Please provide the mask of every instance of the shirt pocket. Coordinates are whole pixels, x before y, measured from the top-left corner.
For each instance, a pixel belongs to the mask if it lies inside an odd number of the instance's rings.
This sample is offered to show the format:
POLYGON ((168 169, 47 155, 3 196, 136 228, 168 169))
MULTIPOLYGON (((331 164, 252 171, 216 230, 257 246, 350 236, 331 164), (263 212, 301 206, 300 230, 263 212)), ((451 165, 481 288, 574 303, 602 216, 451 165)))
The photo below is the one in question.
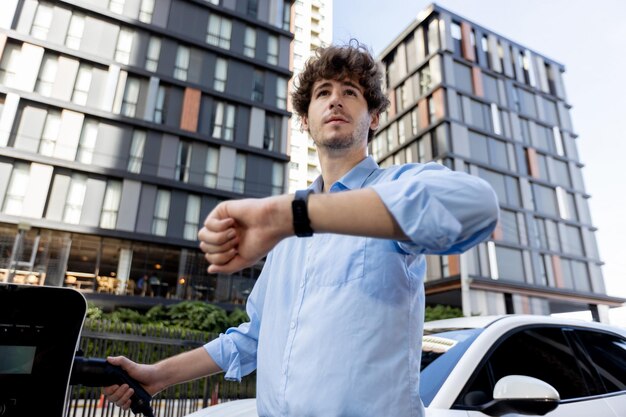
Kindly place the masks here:
POLYGON ((328 234, 314 235, 315 241, 308 249, 309 255, 306 264, 307 282, 313 286, 338 286, 364 278, 364 262, 366 242, 366 238, 342 235, 328 234))

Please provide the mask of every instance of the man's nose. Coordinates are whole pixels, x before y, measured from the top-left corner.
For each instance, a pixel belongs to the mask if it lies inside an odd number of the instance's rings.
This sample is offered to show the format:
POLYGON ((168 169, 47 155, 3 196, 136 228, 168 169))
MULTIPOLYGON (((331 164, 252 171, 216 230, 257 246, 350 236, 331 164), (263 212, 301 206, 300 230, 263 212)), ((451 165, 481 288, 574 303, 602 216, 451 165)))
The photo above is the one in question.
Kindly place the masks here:
POLYGON ((329 104, 330 108, 333 108, 337 106, 342 108, 342 98, 341 91, 333 90, 331 93, 331 98, 330 96, 329 104))

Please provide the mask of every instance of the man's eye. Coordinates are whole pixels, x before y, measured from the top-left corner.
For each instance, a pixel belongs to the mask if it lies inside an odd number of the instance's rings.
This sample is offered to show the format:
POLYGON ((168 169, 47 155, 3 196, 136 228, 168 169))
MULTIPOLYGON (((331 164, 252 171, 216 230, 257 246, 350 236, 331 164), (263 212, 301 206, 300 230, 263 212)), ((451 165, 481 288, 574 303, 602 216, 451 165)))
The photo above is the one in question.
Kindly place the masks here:
POLYGON ((352 90, 346 90, 346 93, 344 94, 356 96, 357 95, 356 91, 352 90))
POLYGON ((328 95, 328 91, 326 90, 322 90, 317 93, 317 97, 319 97, 323 96, 328 95))

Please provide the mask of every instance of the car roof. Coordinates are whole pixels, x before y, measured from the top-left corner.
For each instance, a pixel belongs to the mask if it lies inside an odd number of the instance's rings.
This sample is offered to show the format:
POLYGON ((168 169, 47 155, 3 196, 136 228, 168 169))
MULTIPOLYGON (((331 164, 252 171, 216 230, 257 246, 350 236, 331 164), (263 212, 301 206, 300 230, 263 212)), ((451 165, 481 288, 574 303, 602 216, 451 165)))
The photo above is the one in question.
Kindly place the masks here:
POLYGON ((478 316, 445 319, 426 322, 424 325, 424 329, 427 333, 435 331, 469 329, 484 329, 497 323, 508 327, 512 325, 516 326, 538 324, 542 324, 563 325, 609 331, 620 334, 626 337, 626 329, 601 323, 568 318, 550 316, 515 314, 510 315, 478 316))

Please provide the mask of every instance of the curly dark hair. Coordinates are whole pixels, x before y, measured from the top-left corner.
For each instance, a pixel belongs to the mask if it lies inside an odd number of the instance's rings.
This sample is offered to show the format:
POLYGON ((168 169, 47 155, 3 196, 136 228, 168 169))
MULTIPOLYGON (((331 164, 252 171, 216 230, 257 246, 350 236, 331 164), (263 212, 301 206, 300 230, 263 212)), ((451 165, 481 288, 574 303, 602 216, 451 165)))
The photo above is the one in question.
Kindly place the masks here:
MULTIPOLYGON (((353 39, 347 45, 339 46, 334 45, 317 49, 315 55, 306 62, 304 70, 299 74, 292 98, 293 109, 300 118, 307 116, 311 99, 312 89, 315 82, 323 79, 338 80, 351 79, 357 81, 363 89, 364 97, 367 102, 369 112, 379 114, 385 111, 389 105, 389 100, 382 90, 382 79, 383 73, 380 66, 374 59, 366 46, 353 39)), ((368 142, 372 140, 375 130, 369 129, 368 142)))

